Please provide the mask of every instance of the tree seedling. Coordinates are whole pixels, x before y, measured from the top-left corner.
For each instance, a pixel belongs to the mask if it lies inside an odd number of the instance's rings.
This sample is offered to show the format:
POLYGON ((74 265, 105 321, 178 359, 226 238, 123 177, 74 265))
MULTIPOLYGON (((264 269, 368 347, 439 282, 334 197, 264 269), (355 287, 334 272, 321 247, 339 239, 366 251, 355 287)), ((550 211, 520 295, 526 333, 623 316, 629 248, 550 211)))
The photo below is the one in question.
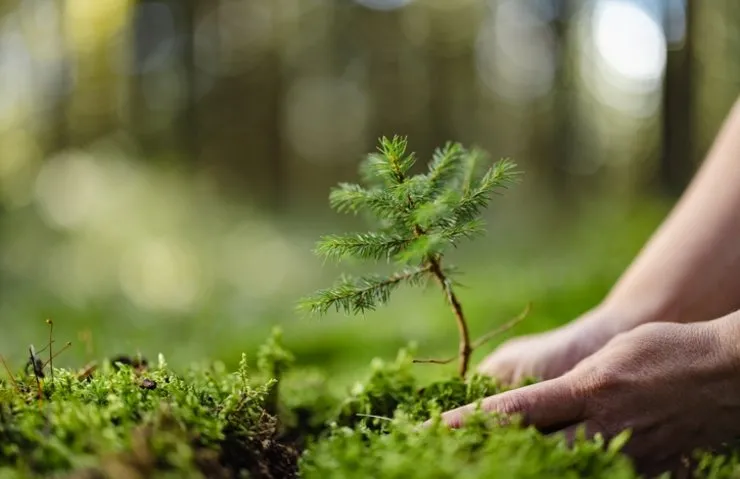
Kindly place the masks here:
POLYGON ((458 245, 461 240, 472 238, 482 233, 485 228, 481 216, 492 196, 516 181, 519 175, 512 160, 504 159, 485 167, 486 154, 477 149, 469 150, 457 143, 449 143, 435 150, 426 172, 412 175, 410 171, 416 160, 415 154, 407 152, 407 138, 397 136, 391 139, 381 138, 377 152, 368 155, 360 167, 365 185, 342 183, 330 193, 330 207, 341 213, 369 212, 380 223, 377 231, 323 236, 314 251, 320 256, 332 260, 358 259, 393 262, 401 267, 399 271, 385 276, 377 275, 354 277, 343 275, 336 284, 302 300, 300 307, 314 313, 323 314, 334 308, 349 314, 363 313, 389 301, 391 294, 401 284, 422 285, 432 278, 439 284, 453 312, 459 335, 458 355, 446 360, 419 360, 415 362, 448 363, 457 358, 459 375, 465 378, 473 349, 524 318, 528 311, 472 343, 462 306, 454 290, 454 269, 442 264, 445 251, 458 245))

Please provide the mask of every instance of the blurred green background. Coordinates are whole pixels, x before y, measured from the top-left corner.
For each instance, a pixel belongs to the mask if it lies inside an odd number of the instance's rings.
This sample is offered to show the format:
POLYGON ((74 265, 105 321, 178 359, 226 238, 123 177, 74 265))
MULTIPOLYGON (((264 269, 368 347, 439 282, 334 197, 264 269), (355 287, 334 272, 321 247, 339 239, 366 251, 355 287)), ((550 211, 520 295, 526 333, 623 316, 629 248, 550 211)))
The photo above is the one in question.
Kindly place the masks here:
MULTIPOLYGON (((409 135, 410 147, 424 159, 448 139, 482 147, 494 157, 512 157, 526 173, 522 184, 494 202, 488 214, 489 234, 455 253, 454 261, 465 273, 461 298, 476 336, 516 314, 531 301, 533 314, 506 336, 542 330, 571 319, 597 304, 668 211, 699 164, 740 89, 740 3, 728 1, 642 0, 0 0, 0 352, 15 366, 22 364, 29 344, 43 345, 47 337, 45 318, 54 319, 57 342, 74 342, 58 363, 77 366, 87 359, 122 353, 164 354, 174 366, 213 357, 234 365, 242 351, 253 352, 273 325, 281 325, 300 363, 323 368, 340 377, 354 378, 374 356, 393 356, 398 347, 415 340, 424 357, 454 352, 457 332, 441 295, 435 290, 400 290, 389 306, 364 317, 304 318, 293 309, 298 298, 330 283, 341 269, 316 259, 310 250, 320 234, 368 227, 328 210, 327 191, 339 181, 356 181, 358 163, 382 135, 409 135)), ((422 375, 447 367, 420 365, 422 375)))

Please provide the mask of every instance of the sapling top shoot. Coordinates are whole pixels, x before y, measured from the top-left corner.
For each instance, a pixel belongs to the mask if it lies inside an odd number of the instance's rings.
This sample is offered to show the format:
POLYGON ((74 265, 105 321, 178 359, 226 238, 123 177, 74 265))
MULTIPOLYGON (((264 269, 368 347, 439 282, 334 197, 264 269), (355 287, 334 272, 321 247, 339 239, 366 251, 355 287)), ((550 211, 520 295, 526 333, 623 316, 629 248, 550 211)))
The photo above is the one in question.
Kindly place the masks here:
MULTIPOLYGON (((435 150, 424 173, 410 174, 411 169, 416 161, 416 155, 407 151, 407 138, 398 136, 391 138, 381 137, 377 151, 368 155, 360 166, 364 185, 341 183, 331 191, 329 198, 331 207, 341 213, 369 213, 377 219, 378 226, 374 231, 323 236, 314 250, 319 256, 336 261, 352 259, 393 262, 399 269, 390 275, 371 275, 359 277, 343 276, 332 286, 301 300, 301 308, 321 315, 333 309, 351 314, 363 313, 388 302, 392 293, 400 284, 425 285, 430 278, 437 282, 452 310, 459 334, 458 354, 452 358, 444 360, 420 360, 416 362, 448 363, 458 358, 458 373, 463 377, 467 374, 472 350, 483 342, 471 340, 463 309, 454 289, 454 269, 443 262, 445 252, 462 241, 483 234, 485 225, 481 217, 491 198, 517 181, 519 176, 515 163, 508 159, 488 163, 486 154, 478 149, 467 149, 458 143, 451 142, 435 150)), ((526 312, 504 326, 509 327, 523 318, 526 312)), ((481 338, 484 342, 493 335, 488 334, 481 338)))

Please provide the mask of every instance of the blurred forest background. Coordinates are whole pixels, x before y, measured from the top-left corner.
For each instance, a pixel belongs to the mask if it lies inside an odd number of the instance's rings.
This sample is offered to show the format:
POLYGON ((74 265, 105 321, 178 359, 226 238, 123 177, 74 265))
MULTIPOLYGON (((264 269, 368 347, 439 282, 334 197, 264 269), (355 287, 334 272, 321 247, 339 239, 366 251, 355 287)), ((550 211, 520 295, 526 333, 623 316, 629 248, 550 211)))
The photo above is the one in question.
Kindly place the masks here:
POLYGON ((0 0, 0 353, 22 363, 28 343, 45 343, 45 318, 55 320, 57 341, 75 343, 66 361, 124 352, 160 353, 177 362, 216 357, 231 362, 261 342, 271 325, 280 324, 302 362, 345 370, 415 339, 421 351, 451 351, 455 330, 438 293, 402 291, 389 307, 363 318, 304 319, 296 315, 292 305, 301 296, 331 281, 338 270, 315 259, 310 252, 317 235, 365 226, 329 212, 327 192, 337 181, 355 181, 358 162, 382 135, 408 135, 411 148, 424 158, 449 139, 483 147, 494 157, 512 157, 526 173, 522 184, 495 202, 490 214, 490 234, 458 254, 458 265, 468 273, 463 298, 479 334, 533 301, 534 315, 513 332, 517 334, 558 325, 597 303, 686 186, 740 90, 740 3, 727 0, 73 0, 0 0))

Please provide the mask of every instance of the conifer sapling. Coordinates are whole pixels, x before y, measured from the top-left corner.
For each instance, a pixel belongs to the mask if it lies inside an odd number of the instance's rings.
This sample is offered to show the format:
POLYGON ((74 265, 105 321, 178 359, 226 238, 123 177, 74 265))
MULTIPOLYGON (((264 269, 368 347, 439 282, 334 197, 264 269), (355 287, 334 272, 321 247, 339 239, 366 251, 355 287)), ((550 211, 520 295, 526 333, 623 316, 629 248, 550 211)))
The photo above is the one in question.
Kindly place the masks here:
POLYGON ((358 277, 343 276, 334 285, 302 300, 300 307, 321 315, 333 308, 352 314, 363 313, 389 301, 392 292, 401 284, 422 285, 432 278, 439 284, 454 314, 459 334, 458 355, 446 360, 417 360, 417 362, 446 363, 458 358, 458 373, 465 378, 473 349, 523 318, 525 313, 472 343, 462 307, 453 287, 453 268, 442 263, 446 249, 457 246, 460 241, 483 233, 484 225, 481 216, 492 195, 514 183, 519 175, 513 162, 504 158, 481 171, 486 156, 478 149, 469 150, 457 143, 450 142, 435 150, 426 172, 412 175, 410 171, 416 160, 415 154, 407 152, 407 138, 397 136, 391 139, 381 138, 377 152, 368 155, 360 167, 365 185, 342 183, 330 192, 330 205, 340 213, 370 212, 380 224, 376 231, 325 236, 320 239, 315 250, 318 255, 331 260, 357 259, 394 262, 401 267, 398 271, 387 276, 373 275, 358 277))

